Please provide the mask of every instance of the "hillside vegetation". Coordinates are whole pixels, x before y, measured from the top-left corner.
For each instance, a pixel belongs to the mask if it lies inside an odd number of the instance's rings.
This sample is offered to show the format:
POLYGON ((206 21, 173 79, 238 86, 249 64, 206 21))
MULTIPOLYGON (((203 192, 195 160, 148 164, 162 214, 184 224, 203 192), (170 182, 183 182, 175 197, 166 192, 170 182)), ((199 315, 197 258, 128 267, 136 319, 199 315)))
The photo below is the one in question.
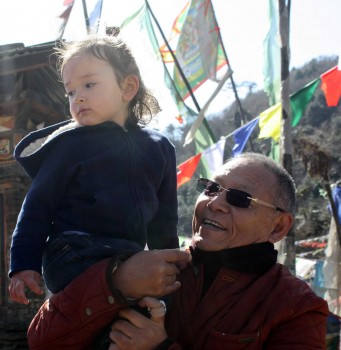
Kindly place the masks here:
MULTIPOLYGON (((328 203, 322 179, 311 177, 305 168, 300 154, 301 140, 307 140, 318 147, 327 157, 330 162, 329 172, 330 182, 335 183, 341 180, 341 145, 340 141, 341 127, 341 107, 327 107, 324 95, 319 85, 311 101, 298 125, 292 130, 293 138, 293 174, 297 187, 297 196, 298 200, 296 215, 295 240, 320 237, 328 234, 331 216, 327 208, 328 203)), ((322 57, 313 60, 301 68, 292 70, 290 76, 290 87, 291 93, 296 92, 338 63, 336 57, 322 57)), ((189 236, 191 232, 191 219, 196 198, 195 181, 199 174, 195 174, 191 181, 179 188, 179 234, 189 236)), ((219 115, 208 117, 209 124, 217 139, 234 131, 238 126, 236 115, 237 111, 236 105, 234 102, 219 115)), ((256 117, 269 107, 268 97, 261 91, 249 93, 241 102, 246 120, 248 121, 256 117)), ((195 154, 194 145, 182 147, 184 137, 189 129, 188 124, 182 128, 182 137, 178 138, 178 130, 171 126, 167 130, 168 135, 176 147, 178 165, 195 154)), ((270 140, 259 140, 257 130, 254 130, 245 151, 253 151, 267 154, 271 146, 270 140)), ((226 152, 225 157, 229 156, 230 152, 227 145, 226 152)), ((227 138, 227 144, 232 141, 227 138)))

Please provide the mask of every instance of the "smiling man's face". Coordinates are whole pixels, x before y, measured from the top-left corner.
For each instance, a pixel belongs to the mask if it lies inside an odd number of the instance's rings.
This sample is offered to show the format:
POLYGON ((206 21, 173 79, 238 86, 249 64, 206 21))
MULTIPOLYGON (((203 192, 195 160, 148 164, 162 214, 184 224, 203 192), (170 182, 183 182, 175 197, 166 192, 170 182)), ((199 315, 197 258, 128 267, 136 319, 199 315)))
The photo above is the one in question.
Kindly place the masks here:
MULTIPOLYGON (((196 242, 197 247, 203 250, 213 251, 269 241, 273 243, 279 239, 274 235, 280 215, 285 215, 271 208, 252 202, 248 208, 240 208, 229 204, 226 200, 226 191, 224 191, 214 197, 209 197, 204 194, 200 195, 197 200, 192 225, 193 231, 193 235, 198 235, 202 239, 196 242)), ((254 163, 247 162, 239 159, 240 160, 234 160, 226 164, 221 172, 218 173, 211 179, 226 189, 232 188, 247 192, 253 197, 275 205, 274 200, 274 193, 276 186, 276 179, 274 175, 263 167, 254 163)))

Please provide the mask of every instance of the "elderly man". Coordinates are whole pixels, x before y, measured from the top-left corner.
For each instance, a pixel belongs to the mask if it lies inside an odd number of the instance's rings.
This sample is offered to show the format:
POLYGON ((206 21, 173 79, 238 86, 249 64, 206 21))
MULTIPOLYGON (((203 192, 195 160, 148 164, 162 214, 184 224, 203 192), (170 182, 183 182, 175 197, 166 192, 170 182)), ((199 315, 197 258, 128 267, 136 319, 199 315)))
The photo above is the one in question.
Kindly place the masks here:
MULTIPOLYGON (((187 259, 183 256, 172 254, 172 250, 139 253, 126 260, 117 268, 106 268, 109 262, 103 262, 86 272, 68 289, 52 298, 50 306, 58 309, 57 318, 49 324, 58 328, 58 322, 64 318, 71 326, 69 335, 56 337, 53 330, 44 328, 44 318, 48 317, 48 310, 44 306, 33 322, 28 333, 30 341, 48 339, 65 346, 67 338, 76 339, 71 349, 87 349, 83 339, 89 340, 89 329, 93 332, 103 325, 100 314, 117 316, 117 310, 120 317, 112 326, 110 350, 123 349, 235 349, 295 349, 299 350, 324 349, 328 310, 326 302, 315 295, 306 283, 291 275, 287 268, 275 262, 278 256, 273 244, 285 237, 292 225, 295 202, 295 188, 293 180, 285 170, 270 159, 260 154, 245 153, 227 161, 211 179, 198 179, 197 189, 201 193, 196 203, 193 221, 193 231, 192 262, 180 272, 175 282, 175 276, 178 272, 175 264, 187 259), (130 298, 140 298, 146 295, 159 297, 171 289, 170 306, 165 319, 161 302, 154 298, 146 297, 140 300, 139 305, 151 309, 151 318, 147 318, 140 313, 124 306, 132 302, 130 298), (80 323, 86 317, 82 314, 91 304, 95 310, 87 331, 79 324, 78 329, 69 319, 77 315, 80 323), (69 309, 64 305, 69 299, 78 297, 82 299, 77 308, 69 309), (87 280, 96 285, 96 293, 83 289, 87 280), (111 295, 116 295, 116 303, 104 305, 111 287, 111 295), (144 280, 136 283, 142 273, 144 280), (104 270, 111 272, 104 277, 104 270), (152 271, 152 277, 145 276, 152 271)), ((54 350, 59 347, 47 347, 54 350)))

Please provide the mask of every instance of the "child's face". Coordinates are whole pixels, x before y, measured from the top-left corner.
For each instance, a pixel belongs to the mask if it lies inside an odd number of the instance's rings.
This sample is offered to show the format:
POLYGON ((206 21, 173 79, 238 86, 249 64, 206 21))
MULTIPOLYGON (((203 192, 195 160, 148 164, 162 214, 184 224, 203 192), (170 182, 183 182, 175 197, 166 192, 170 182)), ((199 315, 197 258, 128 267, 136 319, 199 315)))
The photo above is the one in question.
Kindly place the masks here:
POLYGON ((123 127, 128 116, 128 109, 129 99, 126 98, 124 92, 119 85, 114 70, 107 61, 101 60, 90 54, 83 54, 73 57, 65 64, 62 76, 66 92, 69 97, 71 116, 81 125, 96 125, 108 121, 114 121, 123 127))

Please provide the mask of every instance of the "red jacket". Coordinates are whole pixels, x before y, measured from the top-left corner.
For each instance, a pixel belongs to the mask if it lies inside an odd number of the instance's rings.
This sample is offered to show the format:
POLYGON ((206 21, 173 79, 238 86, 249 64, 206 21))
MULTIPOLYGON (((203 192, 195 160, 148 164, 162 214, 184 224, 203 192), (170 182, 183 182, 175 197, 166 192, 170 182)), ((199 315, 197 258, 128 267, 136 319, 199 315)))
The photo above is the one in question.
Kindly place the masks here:
MULTIPOLYGON (((186 349, 215 350, 263 349, 280 350, 302 350, 325 349, 326 322, 328 311, 326 302, 314 294, 306 283, 291 275, 284 266, 277 264, 262 276, 239 273, 223 268, 202 300, 200 300, 200 292, 203 281, 201 267, 190 266, 179 275, 182 285, 178 292, 172 295, 171 304, 167 316, 167 332, 176 342, 168 350, 186 349)), ((95 265, 82 274, 64 290, 45 302, 33 320, 28 331, 30 350, 84 350, 91 349, 91 343, 100 330, 115 318, 119 307, 114 301, 105 279, 105 273, 108 259, 95 265)))
POLYGON ((28 341, 30 350, 92 350, 91 344, 100 331, 116 318, 118 310, 123 306, 116 304, 111 292, 106 282, 106 269, 110 259, 105 259, 92 266, 80 275, 74 280, 62 291, 54 295, 41 306, 31 323, 28 330, 28 341))
POLYGON ((325 349, 326 323, 328 312, 327 303, 321 298, 317 297, 306 283, 291 275, 286 267, 277 264, 262 276, 240 273, 222 268, 213 283, 201 301, 200 297, 203 280, 202 266, 188 268, 180 274, 181 287, 172 297, 172 302, 166 325, 168 336, 176 340, 178 344, 171 346, 171 350, 179 349, 218 350, 228 349, 238 350, 242 349, 301 350, 325 349))

